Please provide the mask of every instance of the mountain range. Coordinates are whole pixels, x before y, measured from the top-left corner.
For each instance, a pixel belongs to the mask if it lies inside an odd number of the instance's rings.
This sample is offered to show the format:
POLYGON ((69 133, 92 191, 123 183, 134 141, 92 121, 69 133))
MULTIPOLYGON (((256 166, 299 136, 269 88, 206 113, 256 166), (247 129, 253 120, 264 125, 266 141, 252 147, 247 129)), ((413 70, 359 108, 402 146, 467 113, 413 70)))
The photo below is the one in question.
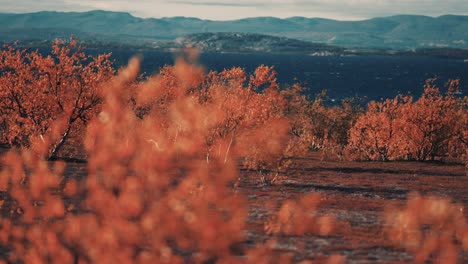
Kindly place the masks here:
MULTIPOLYGON (((216 21, 185 17, 155 18, 138 18, 128 13, 104 11, 99 10, 86 12, 52 12, 48 11, 20 14, 0 13, 0 42, 7 42, 11 41, 50 40, 57 38, 67 38, 72 34, 83 40, 87 40, 128 44, 154 45, 159 46, 164 42, 177 43, 184 43, 195 35, 209 37, 214 35, 205 35, 196 33, 243 33, 251 38, 251 34, 264 34, 282 38, 294 39, 298 41, 319 43, 345 47, 406 49, 421 48, 436 48, 440 47, 468 49, 468 16, 447 15, 438 17, 404 15, 376 18, 359 21, 341 21, 319 18, 294 17, 283 19, 271 17, 258 17, 227 21, 216 21)), ((236 35, 223 34, 231 38, 236 35)))

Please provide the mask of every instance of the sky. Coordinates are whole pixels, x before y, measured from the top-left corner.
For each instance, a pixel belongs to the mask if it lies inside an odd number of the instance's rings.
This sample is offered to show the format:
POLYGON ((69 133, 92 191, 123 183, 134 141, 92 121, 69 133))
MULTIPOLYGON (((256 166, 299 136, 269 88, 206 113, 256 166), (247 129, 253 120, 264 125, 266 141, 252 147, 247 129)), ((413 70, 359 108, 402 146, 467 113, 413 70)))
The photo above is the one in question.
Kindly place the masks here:
POLYGON ((98 9, 103 10, 128 12, 139 17, 153 17, 158 18, 163 17, 184 16, 215 20, 230 20, 248 17, 269 16, 284 18, 293 16, 318 17, 342 20, 356 20, 401 14, 413 14, 435 16, 447 14, 468 15, 468 0, 280 0, 223 0, 219 1, 205 0, 135 0, 131 1, 117 0, 0 0, 0 12, 7 13, 21 13, 41 11, 85 11, 98 9))

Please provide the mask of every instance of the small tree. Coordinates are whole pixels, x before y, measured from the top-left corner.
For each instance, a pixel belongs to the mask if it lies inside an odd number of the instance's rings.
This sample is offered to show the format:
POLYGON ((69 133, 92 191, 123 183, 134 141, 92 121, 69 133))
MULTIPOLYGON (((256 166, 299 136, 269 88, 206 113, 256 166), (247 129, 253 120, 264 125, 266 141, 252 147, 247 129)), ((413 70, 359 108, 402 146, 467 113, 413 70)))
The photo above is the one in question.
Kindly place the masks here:
POLYGON ((464 161, 466 166, 468 167, 468 96, 465 96, 460 102, 460 106, 457 111, 455 118, 459 122, 456 122, 456 126, 454 130, 455 134, 453 138, 449 142, 449 152, 448 154, 452 157, 456 158, 460 158, 464 161))
POLYGON ((68 140, 72 134, 76 134, 98 111, 101 100, 97 92, 98 86, 112 77, 114 73, 109 53, 93 57, 86 56, 83 48, 79 46, 76 39, 72 38, 67 42, 56 40, 52 45, 52 55, 45 56, 36 51, 31 52, 7 45, 0 52, 0 98, 2 102, 0 106, 0 123, 3 131, 2 140, 13 146, 19 146, 30 147, 33 136, 44 140, 46 134, 51 132, 53 122, 62 135, 56 141, 49 144, 48 158, 55 158, 63 145, 68 140))
POLYGON ((397 97, 394 99, 388 99, 383 102, 377 102, 373 101, 368 104, 367 112, 359 118, 354 126, 349 130, 349 141, 348 150, 356 159, 388 161, 393 158, 397 151, 397 146, 398 120, 400 112, 400 106, 407 103, 410 98, 404 97, 397 97))
POLYGON ((309 114, 310 121, 313 125, 311 130, 312 136, 312 140, 311 149, 322 149, 324 158, 330 155, 336 156, 341 159, 344 154, 343 152, 345 147, 348 143, 348 133, 351 128, 356 122, 358 118, 362 113, 363 109, 358 98, 346 98, 341 101, 341 105, 327 106, 324 100, 328 98, 326 91, 322 91, 310 105, 309 114))
POLYGON ((420 98, 412 104, 407 104, 402 110, 400 117, 404 124, 401 128, 403 133, 400 134, 403 140, 409 143, 409 152, 408 154, 410 158, 422 161, 429 159, 433 160, 437 156, 443 156, 447 155, 448 149, 448 143, 457 133, 456 124, 463 120, 457 120, 457 110, 460 106, 460 101, 453 95, 458 89, 458 81, 450 81, 448 84, 448 91, 445 95, 441 94, 438 88, 434 85, 432 80, 428 80, 425 86, 424 92, 420 98))

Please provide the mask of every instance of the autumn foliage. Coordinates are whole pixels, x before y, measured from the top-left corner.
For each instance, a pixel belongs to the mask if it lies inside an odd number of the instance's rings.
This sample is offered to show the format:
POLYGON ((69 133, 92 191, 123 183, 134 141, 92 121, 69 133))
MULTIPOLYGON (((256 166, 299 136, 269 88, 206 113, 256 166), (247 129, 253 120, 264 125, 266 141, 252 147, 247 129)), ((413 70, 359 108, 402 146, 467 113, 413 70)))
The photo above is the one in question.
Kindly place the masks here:
POLYGON ((22 50, 12 46, 6 46, 0 52, 0 131, 2 132, 0 140, 12 146, 19 146, 30 147, 33 140, 44 140, 44 136, 56 127, 62 135, 55 142, 49 142, 49 150, 46 157, 55 157, 66 140, 74 136, 79 136, 78 130, 83 130, 89 120, 93 118, 98 111, 101 100, 97 91, 99 85, 107 81, 115 74, 110 59, 110 54, 105 54, 94 57, 86 56, 82 49, 73 38, 67 43, 58 40, 53 43, 51 55, 45 56, 37 51, 22 50))
MULTIPOLYGON (((14 148, 2 157, 0 176, 0 189, 3 200, 0 224, 0 248, 6 252, 0 258, 6 262, 33 263, 260 263, 277 255, 268 244, 256 245, 240 252, 235 247, 244 241, 247 212, 247 200, 236 191, 240 167, 258 176, 260 184, 273 184, 294 165, 293 159, 305 155, 310 151, 323 150, 329 155, 368 160, 425 159, 445 156, 466 157, 467 129, 466 102, 454 96, 458 82, 451 82, 448 93, 444 96, 429 82, 421 99, 400 97, 382 102, 370 102, 366 111, 354 100, 346 100, 339 106, 326 106, 322 95, 312 102, 303 94, 303 87, 296 85, 280 90, 274 68, 261 65, 250 75, 240 68, 206 72, 191 53, 178 59, 173 66, 165 66, 155 76, 141 77, 138 58, 132 59, 127 67, 114 72, 109 55, 87 57, 74 39, 67 43, 56 41, 52 47, 52 55, 44 56, 39 53, 7 47, 0 52, 0 128, 2 140, 14 148), (86 159, 86 176, 78 179, 65 175, 66 163, 59 161, 52 161, 65 143, 82 146, 86 159)), ((266 234, 271 236, 332 235, 336 221, 333 216, 317 213, 321 197, 316 194, 309 194, 296 201, 286 201, 264 226, 266 234)), ((449 229, 459 240, 466 237, 466 227, 454 206, 444 201, 443 216, 424 211, 413 225, 449 223, 454 228, 449 229), (435 216, 435 223, 429 222, 425 215, 435 216)), ((290 255, 281 255, 267 263, 286 263, 294 261, 290 255)), ((329 259, 330 263, 344 263, 344 257, 336 255, 329 259)), ((397 231, 391 227, 387 230, 393 240, 397 231)), ((424 245, 421 260, 426 260, 427 251, 424 245)), ((391 226, 399 220, 387 216, 391 226)), ((408 204, 421 203, 421 199, 415 198, 408 204)), ((419 245, 414 252, 420 253, 419 245)))
POLYGON ((397 208, 389 207, 385 213, 385 232, 389 239, 396 245, 406 248, 414 254, 414 261, 417 263, 426 263, 431 257, 435 257, 436 263, 457 263, 459 250, 468 250, 468 224, 463 212, 463 205, 455 204, 449 199, 435 196, 422 196, 416 193, 410 195, 405 207, 401 208, 397 208))
POLYGON ((378 160, 382 161, 395 160, 416 160, 420 161, 431 160, 442 157, 454 156, 460 159, 466 158, 467 140, 466 135, 468 127, 466 125, 467 110, 466 99, 456 97, 455 94, 458 90, 458 81, 451 81, 447 84, 448 90, 444 96, 434 85, 432 81, 428 81, 425 86, 424 92, 420 98, 416 99, 410 96, 400 96, 380 102, 371 101, 368 105, 366 113, 359 117, 355 124, 349 132, 349 144, 347 148, 351 158, 362 160, 378 160))
POLYGON ((283 204, 281 206, 276 216, 273 217, 269 222, 265 223, 265 231, 269 234, 279 234, 294 235, 311 234, 328 235, 332 233, 334 226, 335 219, 329 215, 321 216, 317 215, 318 208, 321 198, 319 194, 310 194, 305 196, 304 196, 298 201, 287 201, 283 204))

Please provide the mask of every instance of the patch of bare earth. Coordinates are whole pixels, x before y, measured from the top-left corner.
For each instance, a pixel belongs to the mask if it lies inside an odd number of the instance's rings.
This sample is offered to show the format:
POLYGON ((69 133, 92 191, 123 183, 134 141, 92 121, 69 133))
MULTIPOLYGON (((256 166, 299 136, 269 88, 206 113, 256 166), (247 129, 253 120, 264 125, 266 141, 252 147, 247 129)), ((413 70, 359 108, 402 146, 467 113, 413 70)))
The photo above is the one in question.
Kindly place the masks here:
MULTIPOLYGON (((297 261, 312 259, 320 259, 326 256, 337 254, 346 256, 346 263, 413 263, 414 259, 411 253, 396 245, 392 245, 382 231, 384 220, 382 215, 385 208, 391 205, 403 207, 410 192, 417 192, 424 195, 436 195, 442 197, 448 197, 466 209, 468 204, 468 177, 464 166, 460 165, 425 162, 363 162, 321 161, 315 157, 296 160, 295 167, 287 171, 282 179, 272 186, 261 186, 254 172, 244 172, 240 186, 240 192, 248 197, 250 209, 247 234, 249 245, 274 239, 279 251, 292 253, 297 261), (308 193, 320 193, 322 198, 319 213, 334 215, 339 222, 335 233, 329 236, 307 235, 300 236, 266 235, 262 226, 279 208, 278 204, 288 199, 297 199, 302 195, 308 193)), ((458 263, 468 263, 468 251, 460 254, 458 263)), ((464 210, 464 214, 468 217, 468 210, 464 210)))

